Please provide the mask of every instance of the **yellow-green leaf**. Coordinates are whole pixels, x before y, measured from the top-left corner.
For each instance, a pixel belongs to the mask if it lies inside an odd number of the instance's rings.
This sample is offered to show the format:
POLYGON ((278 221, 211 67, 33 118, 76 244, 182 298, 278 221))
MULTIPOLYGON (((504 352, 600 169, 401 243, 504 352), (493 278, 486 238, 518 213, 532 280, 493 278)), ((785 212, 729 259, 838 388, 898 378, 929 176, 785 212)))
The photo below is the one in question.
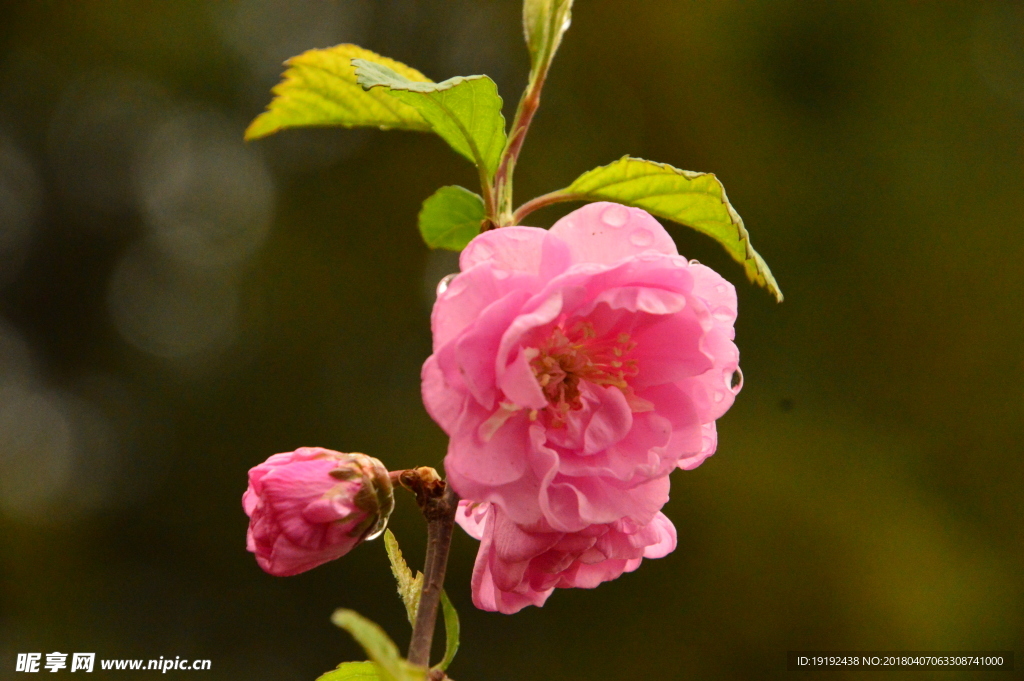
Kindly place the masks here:
POLYGON ((735 260, 743 265, 749 280, 767 288, 780 303, 784 297, 766 263, 750 244, 750 238, 741 218, 729 202, 724 187, 714 174, 681 170, 669 165, 626 156, 617 161, 584 173, 567 188, 556 193, 562 195, 562 200, 610 201, 641 208, 654 215, 688 226, 717 240, 735 260))
POLYGON ((316 681, 379 681, 380 677, 375 666, 372 662, 366 661, 364 662, 345 662, 341 664, 335 669, 328 672, 318 677, 316 681))
POLYGON ((391 566, 392 572, 396 580, 399 594, 405 606, 410 624, 415 623, 423 581, 423 574, 418 571, 414 577, 412 570, 408 567, 394 534, 389 528, 384 535, 384 543, 391 566))
POLYGON ((456 77, 437 83, 413 81, 383 63, 354 59, 358 83, 371 92, 376 88, 382 88, 392 96, 413 107, 429 122, 434 132, 441 136, 454 150, 485 170, 489 180, 493 177, 506 142, 505 122, 501 112, 502 102, 494 82, 487 76, 456 77))
POLYGON ((334 624, 348 632, 360 645, 377 668, 381 681, 426 681, 426 670, 411 664, 401 657, 397 647, 387 634, 375 623, 352 610, 339 609, 334 612, 331 619, 334 624))
POLYGON ((460 643, 460 624, 458 614, 445 591, 441 591, 441 600, 446 636, 446 647, 444 656, 441 662, 434 667, 436 668, 445 671, 453 660, 458 650, 460 643))
POLYGON ((440 188, 424 202, 419 215, 419 229, 424 240, 430 248, 442 248, 459 252, 480 232, 485 213, 484 201, 480 196, 462 187, 453 185, 440 188))
POLYGON ((523 11, 524 32, 531 59, 531 71, 535 72, 550 62, 560 43, 563 34, 568 28, 571 21, 572 0, 524 0, 523 11))
POLYGON ((342 44, 330 48, 310 50, 288 60, 282 81, 272 89, 274 96, 267 110, 255 118, 245 132, 245 139, 257 139, 287 128, 311 126, 374 127, 388 129, 431 131, 431 126, 414 108, 392 97, 384 90, 367 91, 357 84, 352 59, 356 58, 383 65, 412 82, 430 82, 422 73, 406 65, 352 44, 342 44))

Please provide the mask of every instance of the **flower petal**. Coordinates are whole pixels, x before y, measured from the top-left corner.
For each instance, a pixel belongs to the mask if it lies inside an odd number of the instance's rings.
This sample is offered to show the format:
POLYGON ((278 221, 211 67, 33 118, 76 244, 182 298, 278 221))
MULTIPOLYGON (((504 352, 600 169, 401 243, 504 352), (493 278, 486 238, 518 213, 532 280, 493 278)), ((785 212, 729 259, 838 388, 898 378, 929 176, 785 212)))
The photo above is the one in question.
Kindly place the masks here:
POLYGON ((562 218, 551 228, 551 232, 565 242, 569 247, 573 262, 614 263, 629 257, 650 250, 671 255, 678 255, 675 243, 658 221, 643 210, 605 202, 595 202, 587 205, 562 218))

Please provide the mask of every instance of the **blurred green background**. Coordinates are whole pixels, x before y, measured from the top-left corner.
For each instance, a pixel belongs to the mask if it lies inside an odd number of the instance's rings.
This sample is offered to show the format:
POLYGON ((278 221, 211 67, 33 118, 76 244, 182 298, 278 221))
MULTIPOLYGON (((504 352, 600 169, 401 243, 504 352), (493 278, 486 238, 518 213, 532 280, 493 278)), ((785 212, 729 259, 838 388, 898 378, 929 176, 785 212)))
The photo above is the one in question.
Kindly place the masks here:
MULTIPOLYGON (((291 131, 246 146, 242 129, 265 106, 285 58, 309 48, 351 41, 412 65, 435 79, 486 72, 497 81, 510 117, 527 72, 517 1, 509 0, 244 0, 233 2, 69 0, 4 4, 0 22, 0 679, 13 678, 16 652, 96 652, 100 658, 211 658, 210 680, 308 681, 361 651, 327 620, 334 607, 349 606, 380 622, 404 647, 409 632, 378 541, 300 577, 265 576, 244 548, 246 470, 274 453, 309 445, 372 453, 393 468, 440 463, 447 442, 419 403, 419 367, 430 351, 428 316, 436 282, 456 267, 453 254, 427 252, 414 228, 419 203, 441 184, 475 185, 473 169, 432 136, 360 130, 291 131)), ((779 306, 708 238, 670 226, 682 252, 720 270, 740 290, 738 337, 747 387, 719 425, 720 451, 696 471, 675 473, 668 513, 680 531, 678 550, 594 591, 557 591, 545 607, 507 616, 476 611, 470 603, 469 580, 476 543, 460 532, 454 544, 447 589, 463 616, 463 647, 450 672, 458 680, 785 678, 787 649, 910 650, 1015 649, 1024 638, 1024 137, 1024 11, 1019 3, 579 0, 516 175, 518 201, 568 184, 578 173, 627 153, 719 175, 788 298, 779 306)), ((414 563, 422 559, 423 525, 410 498, 401 498, 391 525, 414 563)), ((574 205, 530 216, 545 227, 574 205)))

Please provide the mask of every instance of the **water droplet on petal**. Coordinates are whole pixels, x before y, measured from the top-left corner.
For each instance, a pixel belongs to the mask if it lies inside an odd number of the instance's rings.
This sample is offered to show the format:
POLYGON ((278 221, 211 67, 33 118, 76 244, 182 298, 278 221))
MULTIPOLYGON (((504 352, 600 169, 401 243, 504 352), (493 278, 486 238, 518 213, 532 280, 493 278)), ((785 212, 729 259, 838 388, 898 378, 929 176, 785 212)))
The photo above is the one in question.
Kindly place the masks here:
POLYGON ((735 370, 726 370, 725 375, 725 384, 734 395, 739 393, 743 385, 743 375, 738 366, 735 370))
POLYGON ((651 245, 654 240, 654 235, 649 230, 642 228, 637 228, 630 236, 630 242, 637 247, 646 247, 651 245))
POLYGON ((493 259, 495 254, 492 247, 485 243, 479 243, 475 244, 471 253, 473 261, 479 262, 493 259))
POLYGON ((715 403, 719 403, 723 401, 724 397, 724 393, 720 391, 715 391, 713 398, 713 399, 715 403))
POLYGON ((729 308, 725 307, 718 307, 712 312, 712 316, 717 320, 721 321, 730 322, 734 320, 735 316, 729 308))
MULTIPOLYGON (((439 297, 447 291, 451 283, 458 275, 456 272, 443 277, 437 285, 436 294, 439 297)), ((454 291, 449 295, 457 295, 458 291, 454 291)))
POLYGON ((627 207, 616 204, 610 206, 602 212, 601 219, 608 227, 619 228, 625 225, 629 219, 629 213, 627 207))
POLYGON ((728 288, 725 284, 721 284, 715 287, 716 292, 723 294, 727 292, 728 288))
POLYGON ((386 520, 382 523, 381 523, 376 527, 368 534, 364 537, 364 541, 371 541, 379 537, 383 534, 387 527, 387 522, 386 520))
POLYGON ((689 262, 690 265, 699 265, 701 264, 698 260, 694 259, 691 259, 689 262))

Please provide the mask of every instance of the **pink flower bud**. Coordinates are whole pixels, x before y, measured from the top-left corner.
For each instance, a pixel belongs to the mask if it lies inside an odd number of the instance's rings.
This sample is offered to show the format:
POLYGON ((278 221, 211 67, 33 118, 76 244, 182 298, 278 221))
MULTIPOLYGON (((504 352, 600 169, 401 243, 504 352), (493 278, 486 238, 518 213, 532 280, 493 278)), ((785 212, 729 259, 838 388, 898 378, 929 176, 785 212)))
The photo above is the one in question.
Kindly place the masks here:
POLYGON ((259 567, 277 577, 294 575, 343 556, 364 540, 374 538, 383 532, 394 506, 392 487, 387 470, 379 460, 361 453, 342 453, 318 447, 304 447, 291 452, 277 454, 249 471, 249 486, 242 499, 243 507, 250 520, 247 538, 247 549, 255 554, 259 567))
POLYGON ((529 527, 516 524, 494 503, 475 504, 463 501, 455 518, 468 534, 481 541, 472 577, 473 603, 480 609, 512 614, 529 605, 542 606, 555 588, 592 588, 638 568, 643 558, 660 558, 673 551, 676 545, 676 531, 670 520, 659 511, 649 523, 640 525, 627 518, 612 523, 591 525, 577 532, 558 532, 543 522, 529 527))

